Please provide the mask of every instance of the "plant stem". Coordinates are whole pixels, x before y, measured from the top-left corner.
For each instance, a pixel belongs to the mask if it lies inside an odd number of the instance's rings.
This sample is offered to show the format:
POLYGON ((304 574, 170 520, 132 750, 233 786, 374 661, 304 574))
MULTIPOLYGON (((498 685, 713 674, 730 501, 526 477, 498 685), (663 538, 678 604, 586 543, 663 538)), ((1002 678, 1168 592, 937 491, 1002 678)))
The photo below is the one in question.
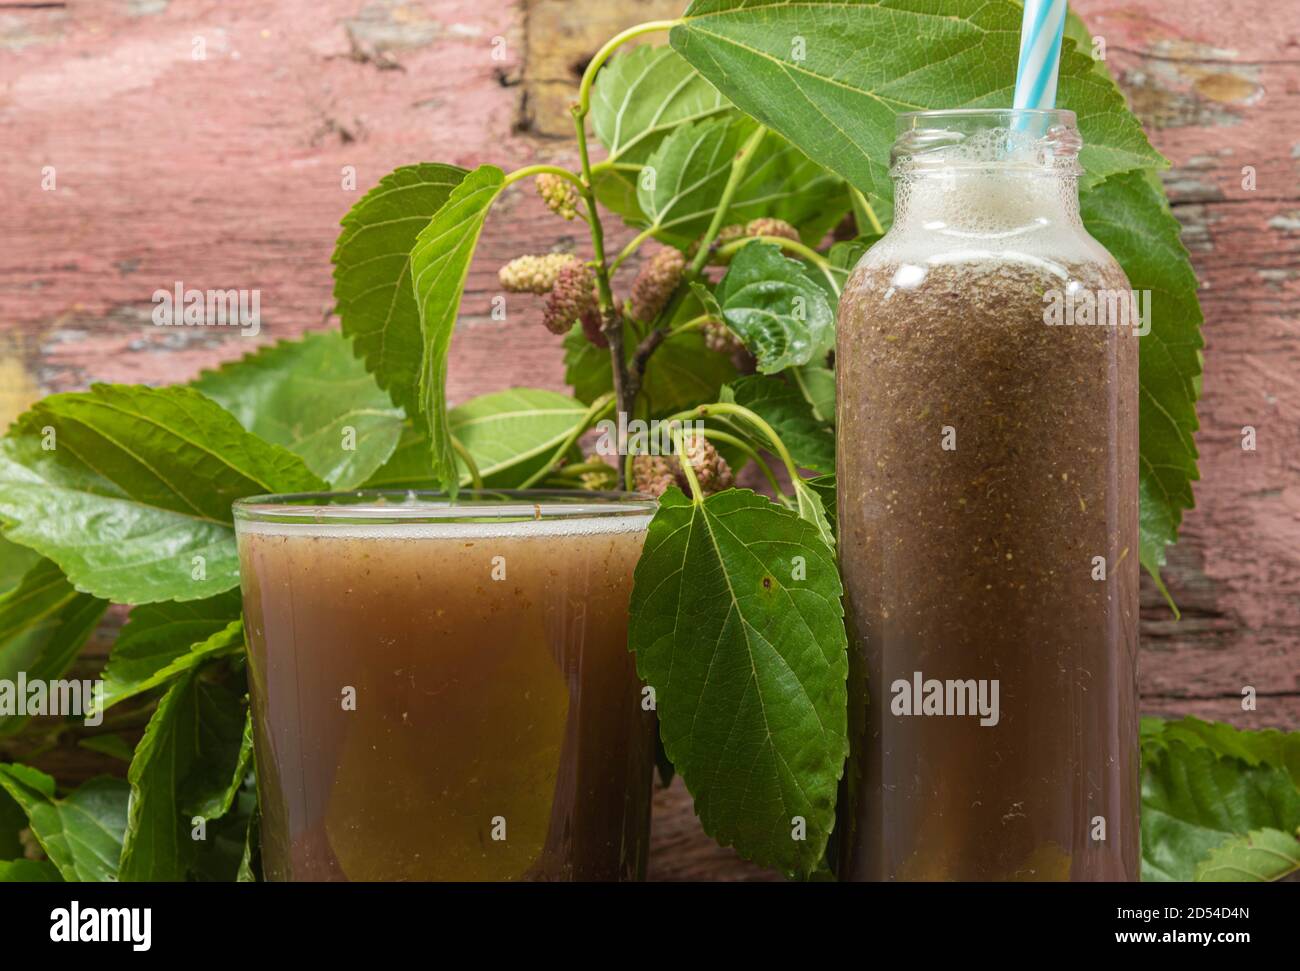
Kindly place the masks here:
POLYGON ((683 421, 698 417, 703 418, 713 415, 733 415, 747 421, 759 430, 768 439, 769 443, 784 465, 793 482, 799 478, 798 469, 786 447, 774 430, 763 418, 749 409, 737 404, 728 402, 714 402, 681 412, 669 417, 669 421, 683 421))
POLYGON ((708 314, 703 314, 670 329, 665 337, 669 338, 702 328, 715 318, 708 314))
POLYGON ((690 291, 687 282, 683 281, 678 287, 667 305, 657 317, 655 327, 634 352, 629 377, 634 397, 640 390, 649 358, 663 341, 678 334, 702 327, 712 318, 707 314, 696 317, 679 326, 670 328, 666 326, 664 322, 671 320, 690 291))
POLYGON ((504 185, 508 186, 523 179, 541 174, 551 174, 564 178, 580 189, 583 187, 582 182, 578 175, 569 170, 559 166, 548 164, 535 164, 515 170, 505 176, 504 185))
POLYGON ((521 484, 518 488, 527 489, 554 472, 557 464, 574 444, 580 436, 614 404, 614 396, 608 393, 594 400, 581 420, 568 434, 549 460, 521 484))
MULTIPOLYGON (((854 186, 850 185, 850 192, 856 204, 855 209, 859 208, 867 217, 872 232, 878 235, 883 235, 884 230, 873 209, 862 192, 854 186)), ((858 226, 860 234, 864 227, 858 226)))
POLYGON ((470 452, 458 438, 451 436, 452 445, 454 450, 466 466, 472 487, 476 489, 483 489, 483 482, 478 467, 470 452))
MULTIPOLYGON (((808 387, 804 372, 805 366, 792 366, 789 371, 805 400, 813 407, 814 415, 819 420, 833 424, 835 418, 834 413, 828 416, 821 414, 813 403, 813 399, 808 387)), ((826 363, 823 359, 822 364, 826 363)))
POLYGON ((600 220, 592 187, 589 155, 584 122, 586 116, 578 114, 575 108, 574 115, 582 176, 580 190, 588 211, 593 246, 594 260, 601 308, 602 312, 611 311, 614 307, 614 301, 608 275, 604 246, 603 227, 600 220))
POLYGON ((701 488, 697 479, 691 462, 685 459, 686 452, 682 427, 679 425, 672 428, 672 435, 678 458, 678 464, 687 480, 695 502, 702 503, 704 499, 701 488))
POLYGON ((650 33, 669 29, 677 24, 678 20, 642 22, 614 36, 601 47, 586 66, 580 84, 577 103, 572 107, 578 146, 581 176, 580 189, 587 211, 592 241, 603 334, 609 344, 614 398, 619 411, 630 416, 635 409, 636 391, 630 383, 624 350, 623 318, 613 295, 604 246, 603 230, 596 203, 585 125, 590 108, 591 88, 598 71, 617 48, 631 39, 650 33))
POLYGON ((612 276, 625 260, 629 258, 646 240, 652 237, 657 228, 653 226, 642 231, 629 242, 611 263, 609 272, 612 276))
MULTIPOLYGON (((591 235, 602 325, 601 330, 609 345, 615 400, 620 411, 630 414, 636 397, 628 394, 628 377, 624 351, 623 324, 622 317, 615 304, 607 268, 602 227, 592 185, 590 162, 585 130, 585 112, 578 104, 573 109, 582 175, 580 192, 587 210, 587 220, 591 235)), ((595 73, 589 64, 588 72, 595 73)))
POLYGON ((660 326, 651 331, 638 345, 633 353, 629 370, 630 393, 634 399, 639 392, 649 358, 664 341, 680 334, 701 328, 712 319, 707 313, 671 329, 660 326))
POLYGON ((662 20, 646 22, 633 26, 616 35, 604 44, 592 58, 585 69, 580 85, 578 102, 576 112, 580 117, 585 117, 590 109, 590 91, 595 76, 599 69, 618 47, 630 40, 649 33, 670 29, 678 24, 681 20, 662 20))
POLYGON ((754 153, 769 130, 765 126, 759 125, 743 145, 733 160, 731 170, 717 207, 707 230, 699 242, 695 257, 690 267, 690 277, 698 277, 709 260, 711 246, 726 217, 732 199, 740 182, 743 178, 754 153))
POLYGON ((771 486, 777 497, 784 497, 784 493, 769 465, 755 449, 741 438, 728 432, 717 429, 705 428, 703 432, 705 438, 724 442, 742 451, 748 457, 754 461, 771 486))
POLYGON ((564 466, 554 475, 565 478, 575 478, 587 472, 597 472, 611 468, 607 463, 597 460, 591 460, 564 466))
POLYGON ((634 399, 640 393, 642 381, 647 363, 650 357, 660 344, 669 336, 669 332, 663 328, 656 328, 643 339, 634 350, 629 371, 630 394, 634 399))
POLYGON ((757 236, 744 238, 728 242, 717 251, 717 257, 730 256, 751 242, 759 241, 778 245, 784 250, 804 258, 818 267, 831 285, 837 295, 841 292, 841 287, 835 277, 831 263, 824 255, 799 241, 780 236, 757 236))

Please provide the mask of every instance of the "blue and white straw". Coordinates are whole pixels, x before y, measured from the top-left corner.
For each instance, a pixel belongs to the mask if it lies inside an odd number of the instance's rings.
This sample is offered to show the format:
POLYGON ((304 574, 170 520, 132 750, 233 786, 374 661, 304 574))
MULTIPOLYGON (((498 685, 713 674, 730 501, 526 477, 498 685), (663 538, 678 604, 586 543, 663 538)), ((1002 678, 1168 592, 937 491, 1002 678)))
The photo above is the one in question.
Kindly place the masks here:
POLYGON ((1013 106, 1017 109, 1053 109, 1055 105, 1059 60, 1067 8, 1067 0, 1025 0, 1018 67, 1013 106))

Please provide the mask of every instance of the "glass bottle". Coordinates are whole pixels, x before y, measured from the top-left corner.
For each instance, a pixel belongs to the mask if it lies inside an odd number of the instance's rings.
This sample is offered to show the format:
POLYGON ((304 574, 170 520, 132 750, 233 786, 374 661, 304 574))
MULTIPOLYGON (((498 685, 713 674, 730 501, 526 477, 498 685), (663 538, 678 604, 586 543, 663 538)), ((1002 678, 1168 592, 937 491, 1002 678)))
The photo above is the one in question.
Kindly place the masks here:
POLYGON ((892 157, 896 207, 891 228, 861 259, 842 293, 836 354, 839 548, 850 628, 850 757, 841 794, 837 837, 841 880, 1137 880, 1139 780, 1136 670, 1138 573, 1138 336, 1144 329, 1124 272, 1081 222, 1077 189, 1080 141, 1072 112, 965 110, 903 114, 892 157))

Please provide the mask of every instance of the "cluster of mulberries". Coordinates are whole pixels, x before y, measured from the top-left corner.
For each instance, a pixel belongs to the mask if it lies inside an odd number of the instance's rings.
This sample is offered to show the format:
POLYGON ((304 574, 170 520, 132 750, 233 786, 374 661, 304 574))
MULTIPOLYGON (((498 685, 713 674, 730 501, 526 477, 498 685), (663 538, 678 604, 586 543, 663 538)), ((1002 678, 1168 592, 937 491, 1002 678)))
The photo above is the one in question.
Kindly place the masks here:
POLYGON ((643 263, 633 283, 631 294, 631 314, 635 319, 645 322, 653 321, 666 305, 679 284, 686 266, 685 255, 675 247, 665 247, 643 263))
MULTIPOLYGON (((712 263, 725 264, 728 258, 716 256, 716 250, 737 239, 764 236, 775 236, 800 241, 799 231, 791 224, 784 220, 773 217, 760 217, 743 224, 733 224, 722 228, 715 237, 712 247, 715 252, 711 259, 712 263)), ((699 242, 693 244, 690 252, 693 257, 699 242)))
POLYGON ((730 330, 724 321, 712 317, 703 327, 704 340, 707 347, 716 352, 730 355, 740 350, 744 347, 743 343, 735 333, 730 330))
POLYGON ((798 230, 788 222, 774 217, 761 217, 750 221, 745 226, 743 235, 749 237, 768 236, 783 237, 797 242, 801 239, 798 230))
POLYGON ((579 263, 577 257, 568 253, 552 253, 543 255, 527 255, 516 258, 499 269, 498 277, 503 288, 510 292, 544 294, 549 293, 553 288, 560 270, 569 265, 579 263))
POLYGON ((745 224, 734 224, 722 227, 715 238, 715 245, 720 246, 746 236, 746 228, 745 224))
MULTIPOLYGON (((714 251, 711 255, 711 262, 718 262, 716 255, 716 250, 727 243, 745 236, 745 224, 733 224, 720 228, 710 247, 714 251)), ((697 255, 701 240, 696 240, 689 245, 687 252, 687 256, 692 259, 697 255)))
POLYGON ((678 484, 676 473, 671 457, 656 455, 635 455, 632 464, 634 488, 638 492, 657 497, 662 496, 669 486, 678 484))
POLYGON ((543 320, 545 326, 552 334, 565 334, 576 320, 583 321, 584 331, 588 330, 587 319, 589 315, 598 315, 594 273, 590 267, 576 260, 561 267, 557 273, 545 306, 543 320))
POLYGON ((609 343, 603 329, 603 319, 598 307, 593 306, 584 312, 580 320, 584 334, 590 343, 601 349, 608 349, 609 343))
POLYGON ((712 494, 732 487, 734 483, 734 476, 729 466, 701 431, 696 430, 683 436, 685 449, 684 458, 689 462, 702 490, 706 494, 712 494))
POLYGON ((516 258, 500 268, 498 275, 503 288, 510 292, 543 294, 548 296, 544 313, 544 324, 552 333, 565 334, 575 320, 580 321, 587 338, 598 347, 606 348, 609 344, 602 332, 602 321, 595 292, 595 272, 575 256, 566 252, 540 255, 527 255, 516 258))
POLYGON ((540 196, 551 211, 567 220, 572 220, 576 217, 579 198, 576 187, 569 180, 550 173, 542 173, 536 176, 536 187, 540 196))
POLYGON ((734 476, 729 466, 701 431, 691 431, 683 436, 684 453, 680 456, 638 455, 633 458, 633 474, 636 491, 659 497, 671 485, 676 485, 684 491, 689 491, 689 485, 681 466, 682 458, 689 462, 702 492, 707 495, 722 491, 734 486, 734 476))
POLYGON ((579 481, 582 488, 589 491, 598 491, 618 489, 618 471, 603 460, 599 455, 592 453, 585 458, 587 463, 599 463, 601 468, 588 471, 580 474, 579 481))

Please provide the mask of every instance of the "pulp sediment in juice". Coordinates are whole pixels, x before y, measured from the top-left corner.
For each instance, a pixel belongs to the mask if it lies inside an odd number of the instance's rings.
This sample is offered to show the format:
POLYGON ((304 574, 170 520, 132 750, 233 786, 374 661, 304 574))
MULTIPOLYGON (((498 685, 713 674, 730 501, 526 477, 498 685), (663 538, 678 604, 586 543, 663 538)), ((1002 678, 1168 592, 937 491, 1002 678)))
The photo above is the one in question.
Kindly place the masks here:
POLYGON ((954 153, 954 164, 915 174, 904 164, 894 228, 858 265, 841 296, 837 351, 839 551, 850 631, 851 758, 843 787, 838 826, 841 877, 880 880, 1136 880, 1138 864, 1137 643, 1137 337, 1113 318, 1115 302, 1103 304, 1088 320, 1052 325, 1046 312, 1056 296, 1129 295, 1125 274, 1079 223, 1074 182, 1056 173, 1002 163, 1015 134, 1004 130, 954 153), (986 687, 999 708, 994 718, 970 712, 970 700, 986 687), (917 707, 921 686, 945 689, 917 707))
POLYGON ((262 815, 263 857, 267 878, 302 880, 607 880, 636 878, 645 869, 654 717, 645 710, 626 634, 631 581, 648 516, 584 521, 293 526, 241 523, 240 548, 262 815))

